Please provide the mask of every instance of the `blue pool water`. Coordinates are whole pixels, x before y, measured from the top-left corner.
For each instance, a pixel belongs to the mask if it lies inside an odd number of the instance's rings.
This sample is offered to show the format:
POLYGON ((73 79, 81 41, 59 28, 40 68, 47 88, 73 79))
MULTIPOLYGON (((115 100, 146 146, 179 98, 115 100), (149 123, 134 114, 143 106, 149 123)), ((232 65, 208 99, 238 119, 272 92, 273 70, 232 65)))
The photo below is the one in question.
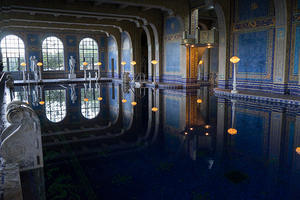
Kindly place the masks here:
POLYGON ((295 149, 300 146, 300 115, 299 108, 273 104, 227 99, 216 97, 210 88, 204 87, 200 89, 183 92, 178 90, 156 90, 149 88, 136 89, 117 84, 86 85, 74 84, 55 86, 48 85, 27 87, 20 86, 15 88, 15 99, 26 101, 35 109, 41 120, 43 140, 44 168, 38 172, 33 171, 21 178, 28 184, 22 191, 27 195, 32 195, 32 199, 103 199, 140 199, 144 200, 163 199, 169 200, 228 199, 243 199, 247 200, 262 199, 300 199, 300 156, 295 149), (237 135, 230 135, 227 131, 230 127, 237 130, 237 135), (152 107, 158 107, 157 113, 152 111, 152 107), (197 99, 201 99, 203 103, 197 103, 197 99), (45 105, 40 105, 39 101, 44 101, 45 105), (137 102, 136 106, 131 105, 131 102, 137 102), (126 98, 126 103, 121 102, 126 98))

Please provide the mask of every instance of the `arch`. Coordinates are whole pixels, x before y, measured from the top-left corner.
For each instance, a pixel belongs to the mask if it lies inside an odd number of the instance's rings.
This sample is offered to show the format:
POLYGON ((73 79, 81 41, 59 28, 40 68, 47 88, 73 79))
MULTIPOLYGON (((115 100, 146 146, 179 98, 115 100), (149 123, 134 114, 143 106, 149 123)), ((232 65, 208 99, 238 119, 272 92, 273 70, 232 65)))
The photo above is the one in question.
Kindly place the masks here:
POLYGON ((152 74, 153 78, 154 76, 156 77, 160 75, 160 70, 159 66, 161 66, 160 57, 160 53, 159 38, 157 29, 155 25, 151 23, 149 23, 149 24, 152 29, 154 36, 155 52, 155 60, 157 60, 159 62, 158 65, 154 66, 156 67, 155 71, 155 75, 154 73, 154 69, 152 74))
POLYGON ((87 62, 88 64, 87 69, 90 70, 94 70, 95 63, 99 61, 99 52, 98 43, 94 39, 87 37, 81 40, 79 44, 79 54, 80 70, 83 70, 83 66, 82 64, 83 62, 87 62))
POLYGON ((16 35, 10 34, 11 35, 7 35, 1 39, 0 45, 2 57, 3 64, 4 68, 3 71, 11 72, 16 71, 20 71, 22 70, 20 64, 25 61, 25 46, 23 41, 20 37, 16 35))
POLYGON ((119 65, 119 59, 118 44, 116 39, 114 35, 111 34, 109 38, 108 39, 108 71, 110 72, 112 77, 118 77, 119 65))
POLYGON ((61 40, 58 38, 54 36, 49 36, 44 39, 42 43, 42 50, 43 66, 43 70, 46 71, 58 71, 65 70, 64 63, 64 46, 61 40))
POLYGON ((226 23, 225 16, 222 7, 217 2, 214 7, 215 7, 215 11, 217 16, 219 33, 219 52, 218 75, 218 87, 222 87, 225 88, 228 74, 226 67, 227 45, 226 40, 227 42, 226 23))
POLYGON ((122 70, 120 71, 129 72, 133 75, 133 68, 132 68, 130 63, 133 59, 133 53, 132 40, 130 35, 127 31, 123 31, 121 35, 122 42, 121 45, 122 52, 121 53, 121 61, 125 61, 126 63, 126 65, 124 66, 122 66, 122 70))
POLYGON ((52 90, 45 90, 45 110, 46 118, 50 121, 56 123, 63 121, 66 116, 66 90, 64 89, 56 89, 52 90))

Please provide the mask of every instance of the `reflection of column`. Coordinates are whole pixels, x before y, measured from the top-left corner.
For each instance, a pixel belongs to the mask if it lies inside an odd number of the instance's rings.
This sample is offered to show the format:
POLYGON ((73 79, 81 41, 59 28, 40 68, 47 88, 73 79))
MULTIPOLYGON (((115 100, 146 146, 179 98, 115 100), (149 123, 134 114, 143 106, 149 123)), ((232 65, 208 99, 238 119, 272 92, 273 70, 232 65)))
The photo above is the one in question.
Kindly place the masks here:
POLYGON ((293 157, 293 161, 292 166, 294 166, 294 170, 293 171, 295 172, 300 170, 300 154, 297 153, 296 150, 297 147, 300 147, 300 115, 297 115, 296 117, 295 128, 295 132, 293 148, 293 152, 292 152, 294 156, 293 157))
POLYGON ((226 131, 225 122, 227 122, 226 117, 227 117, 226 114, 227 110, 225 106, 226 106, 225 99, 218 98, 217 115, 217 128, 216 145, 216 153, 217 157, 221 156, 223 149, 224 135, 226 131))

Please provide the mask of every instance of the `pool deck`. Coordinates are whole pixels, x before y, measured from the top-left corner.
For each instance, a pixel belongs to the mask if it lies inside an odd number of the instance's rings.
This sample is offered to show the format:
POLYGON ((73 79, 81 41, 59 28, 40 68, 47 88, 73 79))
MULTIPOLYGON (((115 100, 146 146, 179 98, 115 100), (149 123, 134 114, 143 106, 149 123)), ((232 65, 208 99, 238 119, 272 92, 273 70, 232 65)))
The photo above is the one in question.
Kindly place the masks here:
POLYGON ((231 99, 245 100, 249 100, 265 102, 276 103, 293 105, 300 106, 300 97, 296 96, 277 94, 268 93, 262 92, 244 91, 238 91, 238 93, 234 94, 231 93, 231 90, 227 89, 225 89, 215 88, 214 91, 217 97, 227 97, 231 99))

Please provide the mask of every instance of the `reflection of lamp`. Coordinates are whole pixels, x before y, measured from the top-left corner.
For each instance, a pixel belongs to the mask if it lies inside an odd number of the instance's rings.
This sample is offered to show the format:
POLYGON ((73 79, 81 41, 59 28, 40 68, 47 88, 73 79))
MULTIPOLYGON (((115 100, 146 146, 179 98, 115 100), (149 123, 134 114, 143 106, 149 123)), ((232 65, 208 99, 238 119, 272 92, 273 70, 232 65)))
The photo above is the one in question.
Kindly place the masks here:
POLYGON ((26 69, 26 64, 27 63, 23 62, 20 64, 23 68, 23 80, 24 84, 26 81, 26 77, 25 73, 26 69))
POLYGON ((39 77, 40 81, 39 79, 40 82, 42 80, 41 69, 42 65, 43 67, 43 63, 42 62, 38 62, 37 65, 39 68, 39 77))
POLYGON ((138 103, 134 101, 130 103, 133 105, 131 106, 136 106, 137 104, 138 103))
POLYGON ((200 104, 202 103, 202 99, 197 99, 197 103, 200 104))
POLYGON ((126 103, 128 101, 126 99, 122 99, 122 103, 126 103))
POLYGON ((153 112, 157 112, 158 110, 158 108, 157 107, 153 107, 152 110, 153 112))
POLYGON ((83 67, 84 65, 83 69, 84 67, 84 78, 86 82, 87 79, 86 69, 88 64, 87 62, 83 62, 83 67))
POLYGON ((158 110, 158 108, 156 106, 156 89, 154 89, 154 105, 152 109, 153 112, 157 112, 158 110))
POLYGON ((101 101, 104 99, 102 97, 98 97, 98 100, 101 101))
POLYGON ((210 125, 205 125, 205 127, 204 125, 205 129, 209 129, 210 127, 210 125))
POLYGON ((82 99, 86 102, 90 99, 87 98, 82 99))
POLYGON ((39 103, 40 105, 44 105, 46 103, 44 101, 40 101, 39 103))
POLYGON ((229 128, 231 129, 228 129, 228 133, 231 135, 236 135, 237 134, 237 130, 233 128, 229 128))
POLYGON ((299 154, 300 156, 300 147, 297 147, 296 150, 297 154, 299 154))
POLYGON ((153 83, 156 84, 156 66, 158 63, 158 61, 156 60, 152 60, 151 62, 154 66, 154 76, 153 83))
POLYGON ((230 60, 231 64, 232 62, 234 67, 233 82, 233 90, 230 92, 235 94, 236 92, 237 94, 236 86, 237 88, 237 79, 236 75, 237 77, 236 65, 240 60, 241 59, 236 56, 233 56, 230 60))

